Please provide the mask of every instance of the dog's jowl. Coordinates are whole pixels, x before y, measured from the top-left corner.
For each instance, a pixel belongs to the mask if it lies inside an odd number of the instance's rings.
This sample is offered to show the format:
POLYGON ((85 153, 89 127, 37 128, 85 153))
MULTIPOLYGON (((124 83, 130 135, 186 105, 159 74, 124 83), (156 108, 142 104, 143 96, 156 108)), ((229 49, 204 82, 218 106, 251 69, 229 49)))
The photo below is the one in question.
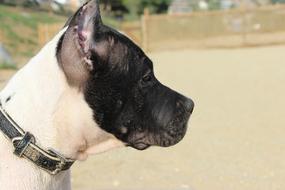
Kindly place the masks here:
MULTIPOLYGON (((194 104, 192 100, 176 92, 161 84, 155 76, 152 62, 141 49, 125 36, 102 23, 98 3, 94 0, 83 5, 68 22, 63 30, 50 42, 22 69, 17 73, 0 94, 1 107, 23 130, 31 133, 35 138, 35 143, 43 148, 47 149, 51 147, 58 152, 65 158, 76 160, 85 160, 88 155, 103 152, 116 147, 129 146, 139 150, 143 150, 153 145, 165 147, 171 146, 179 142, 185 136, 188 120, 193 110, 194 104)), ((13 145, 0 133, 0 189, 31 190, 70 189, 69 170, 59 172, 61 168, 57 168, 57 175, 53 176, 25 159, 13 156, 13 145)), ((7 125, 1 128, 7 129, 7 125)), ((24 138, 28 138, 27 134, 24 138)))

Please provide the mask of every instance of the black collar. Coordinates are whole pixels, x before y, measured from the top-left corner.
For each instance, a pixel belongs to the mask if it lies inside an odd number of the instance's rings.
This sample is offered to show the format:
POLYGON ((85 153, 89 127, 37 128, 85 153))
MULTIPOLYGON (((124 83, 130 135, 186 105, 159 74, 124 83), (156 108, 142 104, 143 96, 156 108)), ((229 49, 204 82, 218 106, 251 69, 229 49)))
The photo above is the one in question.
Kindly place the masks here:
POLYGON ((25 158, 32 162, 40 168, 52 175, 55 175, 62 171, 69 170, 72 165, 76 160, 68 159, 61 155, 57 152, 53 150, 45 150, 36 145, 36 141, 34 136, 30 133, 25 131, 16 124, 13 120, 2 107, 1 102, 0 103, 0 129, 6 138, 11 141, 15 149, 14 152, 15 155, 21 158, 25 158))

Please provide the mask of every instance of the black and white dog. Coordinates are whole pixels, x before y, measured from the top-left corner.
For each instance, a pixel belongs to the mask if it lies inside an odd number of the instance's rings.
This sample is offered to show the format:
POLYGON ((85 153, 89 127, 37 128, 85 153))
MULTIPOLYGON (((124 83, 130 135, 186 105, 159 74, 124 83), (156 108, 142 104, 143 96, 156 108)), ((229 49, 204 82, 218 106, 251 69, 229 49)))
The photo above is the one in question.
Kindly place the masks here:
MULTIPOLYGON (((25 131, 29 131, 35 138, 34 143, 47 150, 51 147, 65 157, 75 160, 85 160, 89 155, 103 152, 117 147, 130 146, 139 150, 143 150, 153 145, 167 147, 177 143, 185 136, 188 120, 194 108, 193 101, 162 85, 154 76, 152 62, 141 49, 125 36, 103 24, 101 18, 97 0, 92 0, 82 6, 74 16, 70 19, 65 28, 61 31, 23 68, 15 75, 0 94, 1 108, 20 127, 25 131)), ((21 148, 20 155, 38 163, 34 164, 25 159, 14 156, 13 151, 17 138, 12 139, 13 144, 3 136, 0 130, 0 190, 70 190, 70 170, 57 172, 53 175, 41 169, 37 165, 41 166, 49 162, 50 157, 48 151, 41 153, 43 158, 26 150, 31 140, 27 134, 19 139, 16 148, 21 148), (41 162, 36 162, 41 158, 41 162)), ((7 125, 3 121, 1 125, 7 125)), ((59 169, 63 169, 61 164, 59 169)))

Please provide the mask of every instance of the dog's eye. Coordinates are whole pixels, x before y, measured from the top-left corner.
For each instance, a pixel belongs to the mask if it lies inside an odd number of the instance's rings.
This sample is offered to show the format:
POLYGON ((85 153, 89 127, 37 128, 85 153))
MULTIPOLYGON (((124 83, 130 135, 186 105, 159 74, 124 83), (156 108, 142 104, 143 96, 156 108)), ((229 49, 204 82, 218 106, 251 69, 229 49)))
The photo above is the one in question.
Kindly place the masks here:
POLYGON ((143 88, 149 87, 153 85, 154 83, 154 76, 152 72, 150 72, 146 74, 141 78, 140 82, 140 86, 143 88))
POLYGON ((151 82, 153 78, 151 73, 150 73, 146 75, 142 78, 142 82, 146 83, 151 82))

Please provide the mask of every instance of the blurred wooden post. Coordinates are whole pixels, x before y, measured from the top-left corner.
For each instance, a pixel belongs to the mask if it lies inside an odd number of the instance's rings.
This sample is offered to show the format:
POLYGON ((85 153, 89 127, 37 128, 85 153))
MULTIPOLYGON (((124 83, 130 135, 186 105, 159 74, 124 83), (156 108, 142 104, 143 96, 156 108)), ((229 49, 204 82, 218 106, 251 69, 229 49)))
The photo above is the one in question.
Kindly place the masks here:
POLYGON ((81 5, 77 4, 80 2, 77 0, 69 0, 70 6, 73 12, 74 11, 75 12, 79 7, 81 5))
POLYGON ((43 41, 43 32, 42 28, 43 28, 41 24, 39 24, 38 27, 38 45, 41 46, 43 41))
POLYGON ((0 43, 3 42, 4 39, 2 31, 0 29, 0 43))
POLYGON ((143 48, 145 51, 149 51, 148 36, 148 25, 149 13, 149 9, 145 8, 147 9, 144 9, 144 14, 141 19, 142 37, 142 44, 143 48))
POLYGON ((47 24, 39 24, 38 27, 38 43, 41 47, 42 46, 49 40, 49 25, 47 24))
POLYGON ((62 23, 57 23, 59 24, 38 24, 38 45, 41 46, 45 45, 50 39, 51 41, 51 38, 59 32, 62 26, 62 23))
POLYGON ((48 9, 50 9, 48 11, 51 16, 53 13, 52 5, 53 1, 54 0, 49 0, 49 3, 48 1, 49 5, 48 9))
POLYGON ((248 30, 247 26, 248 28, 247 19, 247 9, 246 4, 244 0, 242 0, 241 3, 240 9, 241 9, 242 25, 242 46, 245 46, 247 43, 247 28, 248 30))

